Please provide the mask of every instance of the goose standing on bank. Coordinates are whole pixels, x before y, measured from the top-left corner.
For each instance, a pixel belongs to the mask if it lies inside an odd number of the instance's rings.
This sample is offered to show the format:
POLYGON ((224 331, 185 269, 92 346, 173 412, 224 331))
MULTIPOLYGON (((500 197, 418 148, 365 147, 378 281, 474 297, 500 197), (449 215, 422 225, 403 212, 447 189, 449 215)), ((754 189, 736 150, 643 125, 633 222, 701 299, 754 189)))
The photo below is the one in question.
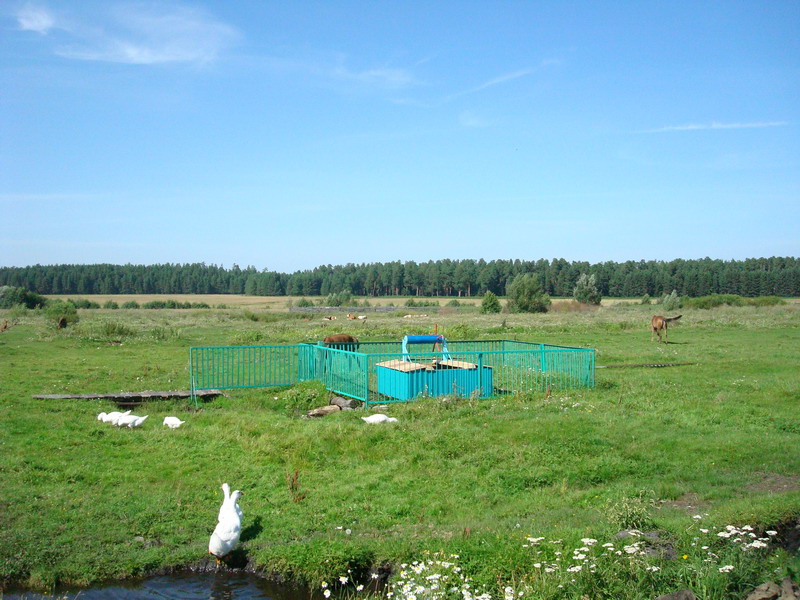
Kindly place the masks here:
POLYGON ((225 498, 218 514, 218 522, 211 536, 209 543, 209 553, 215 556, 218 562, 232 552, 238 543, 241 534, 242 512, 238 504, 239 498, 243 495, 241 491, 235 490, 231 495, 229 486, 226 482, 222 487, 225 498))

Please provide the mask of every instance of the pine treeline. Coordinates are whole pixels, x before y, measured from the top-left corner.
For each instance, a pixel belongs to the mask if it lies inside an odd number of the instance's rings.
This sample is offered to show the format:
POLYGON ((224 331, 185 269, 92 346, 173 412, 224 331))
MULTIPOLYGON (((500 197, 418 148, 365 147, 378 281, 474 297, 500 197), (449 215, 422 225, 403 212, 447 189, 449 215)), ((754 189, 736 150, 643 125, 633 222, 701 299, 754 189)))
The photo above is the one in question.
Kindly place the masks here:
POLYGON ((515 260, 441 260, 418 263, 412 261, 324 266, 288 274, 235 265, 230 269, 201 263, 189 264, 128 265, 95 264, 91 265, 39 265, 24 267, 0 267, 0 284, 21 287, 42 294, 224 294, 312 296, 333 294, 345 291, 358 296, 480 296, 489 291, 501 296, 506 295, 506 286, 520 273, 536 273, 544 293, 557 297, 571 297, 580 274, 594 275, 597 287, 603 297, 657 297, 675 290, 682 296, 696 297, 712 294, 736 294, 747 297, 771 295, 790 297, 800 296, 800 258, 773 257, 730 261, 706 258, 694 260, 605 262, 592 264, 561 259, 529 261, 515 260))

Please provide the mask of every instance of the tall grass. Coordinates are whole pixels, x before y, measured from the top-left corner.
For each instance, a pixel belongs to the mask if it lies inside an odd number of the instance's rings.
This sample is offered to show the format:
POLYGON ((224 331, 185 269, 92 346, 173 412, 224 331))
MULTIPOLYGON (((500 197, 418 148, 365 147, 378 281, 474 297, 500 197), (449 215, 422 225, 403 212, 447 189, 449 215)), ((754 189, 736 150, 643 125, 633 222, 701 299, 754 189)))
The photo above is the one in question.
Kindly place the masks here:
POLYGON ((302 320, 288 314, 264 321, 241 316, 240 309, 189 311, 81 311, 77 327, 54 331, 37 312, 13 313, 11 328, 0 335, 0 408, 1 476, 0 579, 37 587, 129 577, 160 569, 202 562, 221 498, 222 481, 245 491, 242 549, 256 567, 315 584, 347 576, 363 586, 371 568, 392 564, 395 582, 403 581, 401 565, 457 554, 460 571, 494 598, 508 600, 505 587, 530 598, 581 597, 650 598, 688 586, 707 599, 732 597, 797 563, 766 534, 800 514, 800 463, 795 402, 800 396, 798 308, 792 306, 687 309, 665 345, 649 342, 649 306, 633 306, 541 315, 457 313, 414 319, 372 314, 366 322, 302 320), (188 347, 254 340, 260 343, 297 343, 344 331, 366 340, 397 340, 406 334, 431 333, 435 325, 450 338, 507 338, 597 348, 598 365, 682 362, 694 364, 668 369, 600 369, 595 390, 458 401, 428 400, 389 408, 399 422, 385 426, 366 426, 359 411, 341 412, 320 420, 301 418, 307 409, 326 402, 329 394, 314 382, 287 389, 233 391, 193 412, 182 402, 151 402, 134 412, 151 415, 141 430, 116 429, 96 420, 96 413, 114 408, 108 401, 35 401, 30 395, 187 388, 188 347), (717 535, 728 526, 750 526, 769 546, 746 553, 717 535), (642 537, 641 554, 628 554, 616 533, 633 527, 658 534, 658 544, 642 537), (176 431, 159 426, 165 415, 177 415, 188 422, 176 431), (592 560, 578 571, 574 550, 592 560), (610 556, 603 548, 607 542, 623 554, 610 556))

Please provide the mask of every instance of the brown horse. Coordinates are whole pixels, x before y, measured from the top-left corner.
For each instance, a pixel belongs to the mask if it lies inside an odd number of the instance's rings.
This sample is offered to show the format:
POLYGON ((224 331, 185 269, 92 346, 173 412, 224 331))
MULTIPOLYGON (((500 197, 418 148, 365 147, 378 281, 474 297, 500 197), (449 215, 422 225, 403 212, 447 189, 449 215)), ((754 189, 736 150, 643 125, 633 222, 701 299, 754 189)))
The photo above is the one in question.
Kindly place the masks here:
POLYGON ((667 332, 668 328, 668 324, 681 318, 682 314, 675 317, 667 318, 665 316, 652 316, 651 323, 651 342, 654 339, 654 335, 658 334, 658 342, 661 343, 661 333, 663 329, 665 343, 668 343, 667 332))

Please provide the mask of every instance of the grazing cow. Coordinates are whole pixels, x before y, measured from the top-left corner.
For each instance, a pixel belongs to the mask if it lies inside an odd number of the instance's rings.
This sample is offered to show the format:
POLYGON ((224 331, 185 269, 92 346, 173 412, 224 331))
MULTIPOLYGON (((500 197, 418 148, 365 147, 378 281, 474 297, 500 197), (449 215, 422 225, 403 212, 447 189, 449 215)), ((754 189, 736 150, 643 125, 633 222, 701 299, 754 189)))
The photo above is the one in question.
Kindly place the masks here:
POLYGON ((667 332, 668 328, 668 324, 681 318, 682 314, 675 317, 667 318, 666 317, 657 315, 652 317, 651 322, 651 342, 653 341, 654 335, 658 334, 658 342, 661 343, 661 332, 664 331, 664 342, 668 344, 667 332))
POLYGON ((356 337, 346 334, 336 334, 327 336, 323 340, 323 346, 344 350, 353 350, 357 348, 358 340, 356 337))
POLYGON ((347 318, 351 320, 355 320, 356 319, 356 315, 352 314, 347 314, 347 318))
POLYGON ((365 315, 360 315, 356 317, 358 318, 356 319, 361 320, 366 320, 367 318, 367 316, 365 315))

